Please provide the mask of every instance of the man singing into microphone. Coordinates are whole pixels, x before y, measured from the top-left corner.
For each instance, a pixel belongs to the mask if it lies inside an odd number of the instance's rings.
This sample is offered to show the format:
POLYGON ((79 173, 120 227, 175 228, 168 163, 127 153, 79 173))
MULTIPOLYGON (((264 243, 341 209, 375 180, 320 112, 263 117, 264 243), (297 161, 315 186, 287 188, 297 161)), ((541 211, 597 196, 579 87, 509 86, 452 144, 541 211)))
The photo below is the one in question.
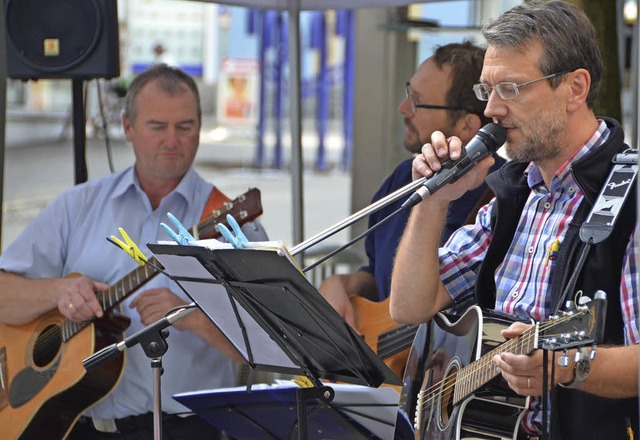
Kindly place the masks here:
MULTIPOLYGON (((419 323, 429 321, 438 312, 452 306, 462 309, 472 304, 542 321, 579 293, 593 298, 599 288, 608 294, 604 342, 594 359, 574 358, 575 349, 569 350, 569 366, 556 365, 554 381, 550 389, 550 411, 543 415, 543 352, 535 349, 530 355, 506 353, 491 358, 493 371, 498 371, 516 394, 533 397, 520 426, 523 435, 538 436, 547 429, 542 423, 550 415, 553 438, 572 439, 629 438, 637 437, 638 353, 637 249, 633 239, 635 220, 635 191, 629 196, 609 238, 589 248, 577 235, 607 178, 613 157, 627 148, 621 127, 615 120, 595 117, 593 109, 601 78, 602 64, 594 28, 582 10, 562 1, 532 2, 514 7, 482 30, 488 44, 482 72, 474 89, 477 99, 487 102, 485 114, 507 129, 506 153, 513 160, 486 178, 496 197, 478 213, 475 224, 458 229, 443 247, 438 246, 449 204, 480 182, 493 159, 487 158, 460 180, 439 190, 414 208, 397 254, 392 278, 391 315, 397 321, 419 323), (586 260, 578 262, 580 253, 586 260)), ((413 179, 437 173, 443 161, 460 157, 462 140, 436 131, 413 162, 413 179)), ((502 335, 514 339, 529 326, 521 323, 512 325, 502 335)), ((546 369, 551 374, 551 355, 546 369)))
MULTIPOLYGON (((491 121, 483 115, 485 103, 476 99, 471 88, 480 75, 484 53, 483 49, 469 42, 448 44, 437 48, 432 56, 422 62, 405 86, 406 94, 397 109, 404 119, 405 131, 404 147, 411 153, 418 153, 434 131, 442 131, 448 136, 457 136, 465 142, 469 141, 481 127, 491 121)), ((389 296, 393 258, 409 216, 407 211, 402 211, 366 237, 365 246, 369 263, 354 273, 337 275, 327 278, 318 289, 321 293, 346 320, 355 328, 354 311, 349 298, 357 295, 376 301, 384 300, 389 296)), ((445 228, 440 237, 444 242, 454 230, 475 217, 475 210, 489 200, 487 186, 483 183, 477 188, 469 192, 452 204, 447 214, 445 228)), ((374 202, 411 182, 412 158, 401 162, 373 196, 374 202)), ((385 207, 369 217, 370 228, 400 208, 407 196, 385 207)), ((492 169, 496 169, 506 161, 498 157, 492 169)))

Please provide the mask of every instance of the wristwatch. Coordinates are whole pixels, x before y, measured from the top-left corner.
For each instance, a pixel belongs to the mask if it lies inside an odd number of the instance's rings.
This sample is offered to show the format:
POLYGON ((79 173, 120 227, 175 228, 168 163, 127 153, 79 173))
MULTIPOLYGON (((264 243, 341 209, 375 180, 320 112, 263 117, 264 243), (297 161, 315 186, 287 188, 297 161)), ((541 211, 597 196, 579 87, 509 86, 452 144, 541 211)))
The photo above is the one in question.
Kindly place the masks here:
POLYGON ((590 361, 585 358, 574 362, 574 377, 570 382, 566 383, 559 383, 559 385, 565 388, 573 388, 571 389, 579 388, 581 384, 585 381, 589 373, 590 369, 590 361))

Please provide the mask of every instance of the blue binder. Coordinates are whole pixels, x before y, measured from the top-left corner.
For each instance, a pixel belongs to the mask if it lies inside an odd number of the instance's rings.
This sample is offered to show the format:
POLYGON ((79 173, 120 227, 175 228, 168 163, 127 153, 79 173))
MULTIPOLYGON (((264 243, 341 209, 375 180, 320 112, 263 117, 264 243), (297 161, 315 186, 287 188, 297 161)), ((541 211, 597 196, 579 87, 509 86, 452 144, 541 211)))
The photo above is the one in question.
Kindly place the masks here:
MULTIPOLYGON (((232 389, 177 394, 174 399, 188 407, 211 424, 236 439, 268 440, 297 438, 298 423, 296 394, 297 386, 279 388, 257 389, 247 392, 244 387, 232 389)), ((359 390, 359 396, 343 391, 350 386, 333 385, 336 390, 336 398, 331 403, 327 404, 312 399, 307 402, 307 439, 389 439, 393 437, 397 407, 397 392, 391 388, 359 390)))

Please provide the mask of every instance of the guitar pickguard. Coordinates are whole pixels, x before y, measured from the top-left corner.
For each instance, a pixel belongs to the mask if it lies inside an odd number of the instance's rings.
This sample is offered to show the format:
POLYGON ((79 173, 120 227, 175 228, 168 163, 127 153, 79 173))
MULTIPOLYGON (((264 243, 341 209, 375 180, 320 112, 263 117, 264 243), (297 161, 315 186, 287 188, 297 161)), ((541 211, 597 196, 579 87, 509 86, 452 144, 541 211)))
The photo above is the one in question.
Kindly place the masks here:
POLYGON ((9 402, 12 407, 16 408, 21 406, 28 402, 40 392, 49 382, 53 377, 57 371, 60 363, 60 357, 58 357, 55 362, 46 369, 41 371, 36 370, 32 367, 28 367, 17 373, 13 379, 9 393, 9 402))

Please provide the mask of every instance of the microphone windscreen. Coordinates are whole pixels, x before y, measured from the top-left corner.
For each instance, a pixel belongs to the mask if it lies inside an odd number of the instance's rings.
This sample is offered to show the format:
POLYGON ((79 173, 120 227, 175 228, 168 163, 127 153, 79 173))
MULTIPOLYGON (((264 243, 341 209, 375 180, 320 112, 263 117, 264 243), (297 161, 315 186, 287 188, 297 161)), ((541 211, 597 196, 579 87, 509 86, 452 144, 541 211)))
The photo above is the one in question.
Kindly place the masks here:
POLYGON ((482 133, 490 137, 490 141, 488 146, 494 151, 505 143, 506 139, 506 130, 500 125, 496 123, 490 123, 482 127, 479 133, 482 133))

